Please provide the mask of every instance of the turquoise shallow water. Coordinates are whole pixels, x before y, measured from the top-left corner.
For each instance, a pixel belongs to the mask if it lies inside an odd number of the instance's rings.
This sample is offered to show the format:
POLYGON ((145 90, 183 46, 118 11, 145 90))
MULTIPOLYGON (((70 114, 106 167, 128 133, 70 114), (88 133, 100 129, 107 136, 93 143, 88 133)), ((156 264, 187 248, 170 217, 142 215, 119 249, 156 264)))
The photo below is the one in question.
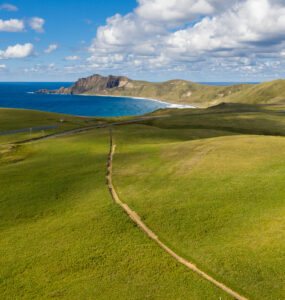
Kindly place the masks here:
POLYGON ((162 102, 142 99, 119 97, 82 96, 74 95, 60 95, 40 94, 30 93, 42 89, 57 89, 63 86, 68 87, 73 83, 62 83, 58 82, 54 83, 38 83, 32 83, 0 83, 0 107, 13 108, 19 108, 30 109, 53 112, 76 115, 87 116, 109 117, 116 116, 141 115, 158 109, 167 107, 172 105, 162 102))

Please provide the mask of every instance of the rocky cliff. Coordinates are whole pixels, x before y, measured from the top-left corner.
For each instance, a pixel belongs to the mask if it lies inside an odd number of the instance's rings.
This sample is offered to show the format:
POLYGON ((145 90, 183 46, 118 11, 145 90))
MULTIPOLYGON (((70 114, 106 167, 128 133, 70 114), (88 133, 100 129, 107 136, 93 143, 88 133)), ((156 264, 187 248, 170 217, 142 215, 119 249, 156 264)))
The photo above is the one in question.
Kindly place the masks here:
POLYGON ((122 96, 151 98, 161 100, 172 103, 185 104, 201 107, 216 105, 222 102, 251 103, 259 104, 270 103, 278 103, 285 100, 285 80, 279 80, 263 83, 257 85, 247 84, 241 84, 229 86, 217 86, 200 84, 182 80, 172 80, 158 83, 143 81, 135 81, 123 76, 112 76, 104 77, 97 74, 89 77, 80 79, 67 89, 63 87, 57 90, 50 91, 45 89, 38 91, 38 93, 78 94, 91 95, 101 95, 122 96))
POLYGON ((120 76, 115 76, 109 75, 108 77, 104 77, 100 75, 96 74, 86 78, 82 78, 75 82, 71 87, 67 88, 62 87, 56 90, 50 90, 42 89, 38 91, 38 93, 63 94, 84 94, 92 91, 92 93, 101 92, 110 89, 123 87, 127 85, 129 81, 128 77, 120 76))

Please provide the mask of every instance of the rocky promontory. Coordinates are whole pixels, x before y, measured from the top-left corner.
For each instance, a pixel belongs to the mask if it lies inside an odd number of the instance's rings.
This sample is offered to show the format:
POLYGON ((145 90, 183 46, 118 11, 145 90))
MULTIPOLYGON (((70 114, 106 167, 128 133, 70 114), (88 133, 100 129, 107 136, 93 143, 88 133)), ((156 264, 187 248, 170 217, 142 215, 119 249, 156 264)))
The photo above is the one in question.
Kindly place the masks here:
POLYGON ((96 74, 86 78, 82 78, 75 82, 71 87, 67 88, 61 87, 60 89, 54 90, 41 89, 36 93, 59 94, 67 94, 72 95, 90 93, 95 94, 109 89, 118 88, 126 86, 129 82, 129 78, 122 76, 116 76, 110 75, 106 77, 96 74))
POLYGON ((219 86, 200 84, 184 80, 172 80, 164 82, 153 82, 132 80, 124 76, 116 76, 110 75, 106 77, 96 74, 85 78, 81 78, 68 88, 62 87, 56 90, 41 89, 36 93, 79 95, 100 95, 109 96, 150 98, 165 101, 170 103, 192 105, 199 107, 206 107, 216 105, 222 102, 247 103, 261 104, 276 103, 284 102, 285 96, 285 80, 278 80, 257 84, 238 84, 230 86, 219 86))

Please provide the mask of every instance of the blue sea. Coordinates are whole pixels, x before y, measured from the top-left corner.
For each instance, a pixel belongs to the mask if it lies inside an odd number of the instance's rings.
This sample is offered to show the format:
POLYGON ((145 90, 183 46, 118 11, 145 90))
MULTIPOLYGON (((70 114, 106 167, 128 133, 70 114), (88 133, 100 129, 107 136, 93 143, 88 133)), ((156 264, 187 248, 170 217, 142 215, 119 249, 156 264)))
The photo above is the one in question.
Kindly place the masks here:
MULTIPOLYGON (((18 83, 0 83, 0 107, 30 109, 60 113, 83 116, 104 117, 139 115, 145 114, 161 108, 172 107, 184 107, 178 105, 168 104, 164 102, 144 99, 121 97, 87 96, 73 95, 38 94, 34 92, 40 89, 48 89, 50 90, 57 89, 63 86, 68 87, 73 83, 61 82, 38 82, 34 83, 28 82, 22 83, 16 82, 18 83)), ((207 84, 220 85, 229 85, 229 83, 209 83, 207 84)))
POLYGON ((41 94, 31 93, 43 88, 51 90, 60 88, 61 86, 68 87, 73 83, 60 82, 52 83, 48 82, 25 83, 0 83, 0 107, 30 109, 60 113, 83 116, 112 117, 117 116, 140 115, 151 112, 160 108, 165 108, 172 105, 158 101, 142 99, 119 97, 82 96, 72 95, 63 95, 41 94))

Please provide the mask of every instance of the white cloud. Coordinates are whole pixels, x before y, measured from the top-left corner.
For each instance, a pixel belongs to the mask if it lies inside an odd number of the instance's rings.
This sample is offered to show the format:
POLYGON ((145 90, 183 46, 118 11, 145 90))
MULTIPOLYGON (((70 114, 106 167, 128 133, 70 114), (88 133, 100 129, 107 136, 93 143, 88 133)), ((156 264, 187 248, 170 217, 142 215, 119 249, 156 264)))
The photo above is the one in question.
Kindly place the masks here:
POLYGON ((23 31, 25 26, 24 27, 24 22, 21 20, 17 19, 1 20, 0 18, 0 31, 9 32, 19 32, 23 31))
POLYGON ((80 57, 78 56, 69 56, 65 57, 65 60, 68 61, 76 61, 80 59, 80 57))
POLYGON ((190 22, 196 19, 198 15, 206 15, 214 13, 214 8, 210 2, 205 0, 147 0, 139 0, 139 5, 136 11, 137 16, 143 19, 151 20, 157 22, 166 22, 170 25, 173 26, 187 22, 190 22))
MULTIPOLYGON (((6 32, 23 32, 25 28, 25 23, 23 20, 15 19, 4 20, 0 19, 0 33, 1 31, 6 32)), ((45 22, 45 20, 41 18, 37 17, 32 18, 28 19, 27 24, 28 24, 30 28, 39 33, 45 32, 44 31, 43 26, 45 22)))
POLYGON ((37 17, 33 17, 28 20, 28 24, 30 27, 30 28, 39 33, 43 33, 44 31, 43 27, 45 23, 45 20, 41 18, 37 17))
POLYGON ((44 50, 44 53, 48 54, 53 52, 54 51, 58 48, 58 45, 56 44, 50 44, 48 48, 44 50))
POLYGON ((5 4, 0 5, 0 10, 14 11, 18 11, 18 7, 15 6, 7 3, 3 3, 5 4))
POLYGON ((271 59, 277 59, 284 55, 285 41, 285 1, 279 0, 138 0, 138 7, 132 12, 124 16, 117 14, 106 20, 106 25, 98 28, 97 34, 89 49, 91 56, 87 61, 98 65, 103 68, 120 65, 125 68, 135 68, 152 70, 162 68, 177 70, 188 68, 192 70, 220 66, 224 63, 228 69, 258 70, 263 64, 262 60, 271 59))
POLYGON ((0 64, 0 69, 6 69, 8 67, 4 64, 0 64))
MULTIPOLYGON (((281 6, 272 4, 267 0, 248 0, 241 3, 232 9, 224 13, 218 17, 211 18, 207 17, 193 27, 178 31, 169 36, 168 43, 177 49, 194 52, 195 50, 206 51, 210 51, 223 49, 232 50, 262 50, 262 48, 269 46, 273 46, 283 41, 285 36, 285 5, 281 6)), ((271 50, 275 51, 274 46, 271 50)))
POLYGON ((238 2, 238 0, 138 0, 139 6, 135 9, 135 13, 139 18, 161 23, 168 27, 182 26, 191 22, 199 20, 200 16, 207 15, 211 15, 218 14, 229 8, 234 4, 238 2))
POLYGON ((0 50, 0 59, 5 59, 20 58, 24 58, 31 55, 33 53, 34 47, 32 44, 28 43, 27 43, 23 45, 19 44, 17 44, 13 46, 9 46, 4 52, 4 50, 0 50))

